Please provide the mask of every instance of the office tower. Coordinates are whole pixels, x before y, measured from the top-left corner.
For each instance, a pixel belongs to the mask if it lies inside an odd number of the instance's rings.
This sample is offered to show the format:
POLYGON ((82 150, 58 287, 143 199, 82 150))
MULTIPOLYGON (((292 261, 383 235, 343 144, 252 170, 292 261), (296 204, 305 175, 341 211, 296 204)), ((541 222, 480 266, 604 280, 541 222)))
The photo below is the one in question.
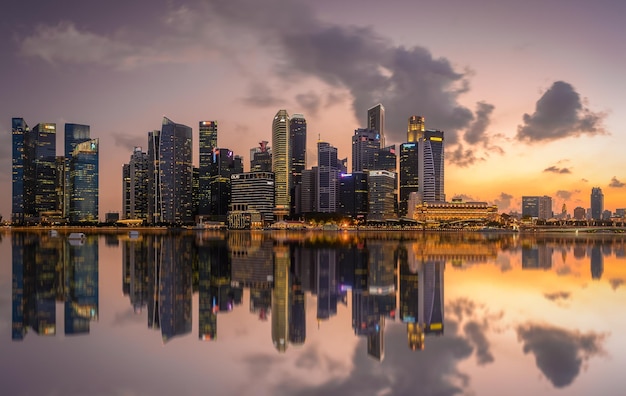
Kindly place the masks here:
POLYGON ((64 154, 66 162, 65 171, 65 184, 64 191, 65 193, 63 207, 63 213, 64 217, 69 217, 70 203, 70 199, 72 192, 72 186, 70 180, 70 162, 72 155, 72 153, 76 145, 90 140, 90 126, 88 125, 71 123, 66 123, 64 126, 64 154))
POLYGON ((422 138, 418 139, 418 178, 421 198, 423 202, 445 202, 444 183, 444 132, 436 130, 426 130, 422 138))
POLYGON ((233 174, 230 179, 231 185, 231 208, 245 207, 249 210, 255 210, 260 212, 264 223, 271 223, 273 219, 273 211, 275 207, 274 176, 273 172, 244 172, 246 173, 233 174))
POLYGON ((522 217, 526 217, 546 220, 552 218, 553 215, 552 210, 552 198, 548 196, 522 196, 522 217))
POLYGON ((419 193, 418 162, 419 157, 418 152, 418 144, 414 142, 400 144, 399 178, 399 216, 403 217, 407 216, 408 210, 408 202, 410 193, 412 192, 419 193))
POLYGON ((27 187, 28 182, 27 179, 27 163, 29 160, 27 156, 26 148, 30 130, 23 118, 12 118, 12 210, 11 221, 15 224, 23 224, 25 220, 25 213, 31 209, 26 206, 25 198, 28 194, 27 187))
POLYGON ((602 213, 604 209, 604 195, 600 187, 593 187, 591 193, 590 202, 591 200, 591 218, 594 220, 600 220, 602 217, 602 213))
POLYGON ((267 141, 259 141, 259 147, 256 147, 250 150, 250 172, 272 172, 272 153, 267 141))
POLYGON ((377 169, 376 164, 377 156, 381 147, 380 134, 376 129, 365 129, 359 128, 354 131, 354 135, 352 137, 352 172, 357 172, 373 170, 377 169))
POLYGON ((367 123, 367 128, 371 130, 376 130, 380 135, 380 147, 385 147, 385 110, 382 104, 378 104, 368 110, 367 115, 368 122, 367 123))
POLYGON ((274 347, 280 352, 285 352, 288 346, 289 334, 289 306, 288 302, 289 290, 289 272, 291 261, 289 247, 284 245, 279 245, 274 248, 274 285, 272 295, 271 334, 274 347))
POLYGON ((365 220, 368 213, 368 174, 365 172, 356 172, 349 174, 340 174, 339 199, 339 212, 356 220, 365 220))
POLYGON ((39 123, 30 132, 32 139, 29 149, 32 150, 31 164, 32 168, 28 168, 34 173, 24 181, 31 185, 27 187, 27 191, 32 192, 30 196, 34 201, 34 209, 31 215, 40 218, 46 213, 57 212, 60 216, 61 210, 57 207, 56 186, 57 177, 56 174, 56 124, 52 123, 39 123))
POLYGON ((369 171, 368 183, 369 209, 368 220, 377 220, 381 221, 386 219, 395 218, 395 197, 394 193, 395 187, 395 173, 383 170, 369 171))
POLYGON ((173 224, 186 224, 193 223, 192 174, 192 129, 187 126, 175 123, 164 116, 163 120, 159 145, 159 166, 160 190, 162 222, 173 224))
POLYGON ((98 222, 99 172, 99 139, 93 139, 75 145, 73 150, 69 168, 70 193, 69 206, 69 220, 72 222, 84 222, 82 221, 94 222, 98 222))
POLYGON ((325 142, 318 142, 318 175, 317 180, 318 191, 317 212, 324 213, 336 213, 338 197, 338 180, 339 172, 337 154, 337 148, 325 142))
POLYGON ((375 166, 372 170, 385 170, 396 173, 397 171, 397 163, 396 150, 395 145, 392 145, 379 149, 377 153, 375 162, 375 166))
POLYGON ((307 125, 306 120, 302 114, 293 114, 290 121, 289 128, 289 145, 291 149, 291 167, 290 171, 291 175, 290 195, 291 205, 291 214, 292 216, 301 214, 300 199, 302 183, 302 173, 306 167, 306 149, 307 125))
POLYGON ((209 213, 214 220, 225 221, 231 201, 231 175, 236 174, 243 173, 243 167, 241 157, 237 156, 230 150, 226 148, 214 148, 210 168, 210 184, 209 182, 210 198, 209 213))
POLYGON ((425 131, 425 120, 423 116, 418 116, 412 115, 414 116, 409 117, 408 123, 407 136, 407 143, 416 143, 423 135, 425 131))
POLYGON ((162 210, 160 168, 160 161, 159 157, 160 153, 160 138, 161 132, 158 130, 148 132, 148 159, 149 163, 148 170, 148 222, 151 224, 158 224, 162 222, 162 210))
POLYGON ((573 216, 575 220, 585 220, 586 210, 583 208, 579 206, 574 209, 573 216))
POLYGON ((291 148, 289 145, 289 127, 290 119, 286 110, 279 110, 275 116, 272 125, 272 169, 275 174, 275 214, 278 219, 281 219, 290 213, 290 195, 289 188, 291 184, 291 166, 290 162, 291 156, 291 148))
POLYGON ((210 171, 212 162, 213 149, 217 148, 217 141, 218 125, 217 121, 199 121, 199 171, 198 175, 199 179, 198 200, 198 215, 206 215, 210 214, 210 187, 211 175, 210 171))
POLYGON ((310 169, 303 171, 302 180, 302 186, 301 203, 302 213, 310 213, 317 212, 318 192, 318 168, 317 166, 310 169))
POLYGON ((123 219, 139 219, 148 220, 148 198, 149 160, 148 153, 143 152, 141 147, 135 147, 128 163, 123 165, 123 219))

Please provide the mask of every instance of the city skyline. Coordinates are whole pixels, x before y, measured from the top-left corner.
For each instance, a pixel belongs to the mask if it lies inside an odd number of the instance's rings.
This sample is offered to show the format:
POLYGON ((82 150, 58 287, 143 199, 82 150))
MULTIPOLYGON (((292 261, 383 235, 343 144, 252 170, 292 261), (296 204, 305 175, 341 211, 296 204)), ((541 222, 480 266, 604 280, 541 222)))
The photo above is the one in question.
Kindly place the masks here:
MULTIPOLYGON (((278 108, 305 115, 307 122, 307 169, 317 164, 315 144, 319 138, 338 148, 339 158, 350 157, 350 139, 355 129, 367 127, 366 111, 380 102, 385 108, 385 145, 405 143, 407 118, 414 115, 424 116, 426 126, 446 132, 446 198, 462 195, 468 199, 498 204, 499 211, 521 210, 521 196, 552 196, 555 212, 565 203, 570 214, 577 205, 588 209, 591 187, 603 188, 605 209, 613 210, 626 206, 625 163, 619 150, 626 122, 617 85, 626 59, 619 38, 625 34, 620 19, 626 5, 606 0, 596 4, 569 2, 514 4, 495 9, 486 3, 437 5, 397 1, 378 3, 320 1, 313 5, 297 2, 265 1, 266 12, 260 13, 258 3, 240 0, 228 4, 189 1, 184 7, 157 1, 148 9, 142 4, 87 7, 79 4, 57 7, 11 4, 7 13, 29 17, 6 24, 0 44, 8 59, 0 71, 7 88, 1 95, 2 141, 11 141, 10 118, 22 116, 31 127, 39 123, 77 123, 90 125, 92 135, 100 138, 100 218, 107 212, 121 212, 122 168, 137 145, 147 149, 147 132, 159 129, 162 114, 193 128, 193 163, 198 165, 198 121, 215 119, 220 123, 219 145, 244 156, 245 171, 249 167, 248 149, 271 137, 271 118, 278 108), (298 21, 279 26, 271 22, 278 7, 298 21), (419 33, 409 21, 415 12, 432 17, 421 19, 419 33)), ((11 188, 10 146, 6 143, 0 164, 0 185, 11 188)), ((0 198, 0 212, 5 220, 11 217, 11 196, 0 198)), ((62 147, 63 133, 57 132, 57 147, 62 147)))

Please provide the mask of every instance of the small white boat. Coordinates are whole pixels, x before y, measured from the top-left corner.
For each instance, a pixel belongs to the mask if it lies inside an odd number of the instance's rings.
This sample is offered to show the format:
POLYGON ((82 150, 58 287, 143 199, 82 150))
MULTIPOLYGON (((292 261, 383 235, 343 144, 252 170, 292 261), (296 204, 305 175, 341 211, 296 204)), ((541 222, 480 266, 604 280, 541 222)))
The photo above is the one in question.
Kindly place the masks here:
POLYGON ((70 236, 69 234, 68 239, 73 240, 84 240, 86 237, 84 233, 70 233, 70 236))

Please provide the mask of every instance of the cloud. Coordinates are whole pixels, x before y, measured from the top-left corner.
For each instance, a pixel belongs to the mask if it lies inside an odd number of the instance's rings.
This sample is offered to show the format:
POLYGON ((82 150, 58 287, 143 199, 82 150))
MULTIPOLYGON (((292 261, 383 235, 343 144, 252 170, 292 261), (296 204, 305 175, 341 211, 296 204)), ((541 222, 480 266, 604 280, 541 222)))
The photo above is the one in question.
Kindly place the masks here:
POLYGON ((534 355, 537 366, 548 380, 557 388, 562 388, 571 384, 579 374, 584 363, 588 361, 593 355, 604 355, 603 344, 607 335, 590 332, 586 334, 549 325, 528 323, 517 327, 518 340, 523 343, 523 350, 525 354, 530 353, 534 355))
POLYGON ((463 328, 464 332, 470 341, 476 348, 476 353, 478 365, 484 365, 494 361, 494 357, 490 350, 490 344, 484 333, 489 329, 486 321, 482 324, 476 321, 468 321, 463 328))
POLYGON ((572 171, 568 168, 560 168, 555 166, 551 166, 543 170, 543 172, 548 172, 560 174, 570 174, 571 172, 572 171))
POLYGON ((266 85, 262 83, 254 82, 250 87, 248 96, 241 99, 243 103, 249 106, 255 107, 266 108, 273 108, 278 107, 285 104, 284 100, 274 94, 271 89, 266 85))
POLYGON ((607 134, 602 124, 606 114, 593 112, 583 106, 580 96, 571 84, 563 81, 556 81, 542 96, 537 102, 535 111, 532 115, 524 113, 523 124, 518 126, 517 139, 529 143, 544 141, 552 141, 569 137, 577 137, 583 135, 593 136, 607 134))
MULTIPOLYGON (((146 146, 148 142, 147 138, 143 137, 143 138, 135 136, 131 136, 124 133, 118 132, 114 132, 110 134, 113 139, 115 146, 121 147, 127 149, 130 153, 136 147, 144 147, 146 146)), ((145 147, 144 151, 146 151, 145 147)))
POLYGON ((464 139, 467 143, 474 144, 481 142, 487 145, 489 141, 489 137, 485 134, 490 122, 489 118, 495 107, 494 105, 483 102, 478 102, 474 120, 470 125, 464 135, 464 139))
POLYGON ((609 282, 613 290, 615 290, 626 283, 626 281, 625 279, 617 278, 613 278, 609 280, 609 282))
POLYGON ((451 151, 446 154, 446 160, 451 164, 461 167, 468 167, 478 162, 485 161, 485 159, 477 156, 475 151, 471 149, 464 149, 462 145, 458 144, 453 151, 451 151))
POLYGON ((544 292, 544 297, 549 300, 552 301, 562 300, 566 300, 570 299, 572 293, 568 292, 560 291, 561 292, 545 293, 544 292))
POLYGON ((322 100, 319 95, 314 92, 310 91, 309 92, 301 94, 296 95, 295 99, 299 106, 304 109, 306 113, 305 116, 310 114, 312 116, 316 116, 321 105, 322 100))
POLYGON ((570 191, 562 190, 558 190, 555 195, 559 198, 564 199, 562 200, 567 200, 571 199, 572 196, 577 193, 580 193, 580 190, 576 190, 572 192, 570 191))
POLYGON ((514 196, 504 192, 501 192, 499 196, 495 199, 494 200, 494 204, 497 205, 499 211, 505 211, 509 209, 510 209, 513 197, 514 196))
POLYGON ((625 186, 626 184, 624 183, 619 180, 614 176, 615 177, 612 177, 609 187, 616 188, 621 188, 625 186))

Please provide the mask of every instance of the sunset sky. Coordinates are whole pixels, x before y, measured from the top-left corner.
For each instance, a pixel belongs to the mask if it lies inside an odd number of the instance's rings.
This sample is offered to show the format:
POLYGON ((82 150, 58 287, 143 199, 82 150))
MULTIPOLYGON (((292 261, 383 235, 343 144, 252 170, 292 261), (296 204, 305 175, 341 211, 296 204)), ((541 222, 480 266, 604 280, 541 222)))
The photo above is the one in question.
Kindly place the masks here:
MULTIPOLYGON (((160 129, 162 116, 193 127, 196 165, 198 121, 218 120, 218 144, 244 157, 245 169, 249 168, 249 150, 261 140, 271 140, 271 120, 278 109, 304 114, 308 123, 307 167, 315 166, 317 138, 338 146, 340 157, 350 157, 350 143, 354 129, 365 126, 367 108, 381 102, 386 108, 386 142, 398 145, 405 141, 408 116, 423 115, 428 128, 445 130, 446 148, 445 188, 448 199, 457 196, 499 204, 500 211, 521 210, 521 195, 552 195, 556 213, 565 203, 570 214, 576 206, 588 207, 591 187, 603 188, 606 209, 626 208, 626 157, 624 151, 626 116, 626 85, 625 2, 617 0, 490 1, 340 0, 295 1, 279 0, 149 0, 96 2, 78 1, 47 2, 26 0, 4 4, 0 27, 1 75, 0 106, 0 188, 11 191, 11 117, 23 117, 31 128, 40 122, 57 122, 57 155, 62 155, 63 127, 66 122, 90 124, 92 137, 100 138, 100 215, 121 210, 121 172, 135 145, 147 149, 147 131, 160 129)), ((10 218, 11 194, 0 196, 0 215, 10 218)))

